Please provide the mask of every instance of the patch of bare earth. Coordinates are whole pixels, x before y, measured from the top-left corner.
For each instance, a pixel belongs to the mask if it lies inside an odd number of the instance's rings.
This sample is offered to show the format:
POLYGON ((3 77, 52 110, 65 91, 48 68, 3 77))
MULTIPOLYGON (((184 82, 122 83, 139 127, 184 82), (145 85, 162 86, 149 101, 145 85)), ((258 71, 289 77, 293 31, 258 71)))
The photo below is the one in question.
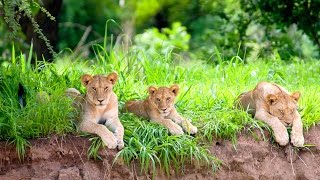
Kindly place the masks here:
MULTIPOLYGON (((68 180, 77 180, 86 179, 90 180, 109 179, 125 179, 129 180, 134 179, 151 179, 153 174, 140 174, 139 164, 133 163, 129 166, 118 163, 112 164, 117 151, 115 150, 101 150, 99 153, 103 160, 97 160, 87 159, 87 151, 90 144, 87 138, 68 135, 64 137, 55 137, 31 140, 31 145, 28 149, 23 162, 20 162, 12 145, 9 145, 5 142, 0 142, 0 180, 22 179, 43 180, 49 179, 68 180)), ((296 152, 290 147, 279 147, 267 141, 257 141, 250 135, 241 134, 235 147, 230 141, 224 140, 220 140, 214 141, 210 151, 223 161, 221 168, 213 175, 210 170, 192 166, 188 166, 181 175, 176 175, 172 172, 169 177, 159 173, 155 175, 155 179, 183 179, 187 180, 198 179, 263 179, 299 179, 320 180, 320 126, 316 126, 305 133, 305 144, 314 144, 315 146, 296 152)))
MULTIPOLYGON (((303 148, 298 151, 291 146, 281 147, 275 145, 267 141, 257 141, 252 138, 252 136, 241 135, 239 138, 235 149, 230 141, 216 141, 216 145, 212 146, 212 152, 225 163, 215 175, 213 179, 235 179, 240 180, 259 179, 263 180, 267 179, 292 180, 290 179, 316 180, 320 180, 320 125, 312 128, 307 132, 304 133, 305 140, 305 144, 311 144, 315 146, 307 148, 303 148)), ((267 139, 271 139, 268 136, 267 139)))

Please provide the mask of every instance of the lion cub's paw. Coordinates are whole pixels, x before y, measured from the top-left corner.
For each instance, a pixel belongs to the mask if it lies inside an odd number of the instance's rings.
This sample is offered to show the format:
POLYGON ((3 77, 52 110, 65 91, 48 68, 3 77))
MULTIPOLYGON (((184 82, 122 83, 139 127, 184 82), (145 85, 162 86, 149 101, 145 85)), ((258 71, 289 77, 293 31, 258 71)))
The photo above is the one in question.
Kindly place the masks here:
POLYGON ((103 141, 106 147, 107 145, 108 149, 115 149, 117 146, 117 142, 115 137, 107 137, 109 138, 104 138, 103 141))
POLYGON ((117 149, 119 150, 123 149, 124 145, 124 144, 123 140, 118 140, 117 143, 117 149))
POLYGON ((276 132, 274 132, 276 142, 277 142, 282 146, 284 146, 288 144, 289 142, 289 136, 285 127, 282 128, 285 128, 280 131, 276 132))
POLYGON ((303 135, 296 135, 292 134, 291 137, 291 144, 292 142, 293 146, 298 147, 303 147, 304 143, 304 139, 303 135))
POLYGON ((169 132, 173 135, 182 135, 184 133, 183 130, 179 125, 175 124, 175 125, 169 128, 169 132))
POLYGON ((183 130, 188 133, 192 135, 195 135, 196 134, 198 130, 196 126, 192 125, 190 122, 190 120, 185 120, 182 124, 183 130))
POLYGON ((192 125, 191 124, 189 131, 190 134, 196 134, 198 130, 197 127, 196 127, 192 125))

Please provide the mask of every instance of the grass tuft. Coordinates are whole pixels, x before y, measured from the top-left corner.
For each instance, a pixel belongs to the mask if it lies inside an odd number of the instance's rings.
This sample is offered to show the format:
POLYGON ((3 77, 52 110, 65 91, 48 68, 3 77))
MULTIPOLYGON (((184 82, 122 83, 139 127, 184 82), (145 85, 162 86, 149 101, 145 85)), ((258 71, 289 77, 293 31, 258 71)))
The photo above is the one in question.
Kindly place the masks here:
POLYGON ((134 160, 138 160, 141 165, 141 173, 147 173, 150 169, 155 176, 156 172, 156 168, 158 167, 169 175, 171 167, 174 167, 176 172, 179 172, 185 168, 185 164, 188 163, 198 164, 211 167, 215 170, 219 164, 219 161, 212 155, 211 155, 207 149, 199 145, 194 137, 188 135, 174 136, 169 135, 168 130, 161 126, 136 117, 134 115, 125 113, 121 117, 121 122, 123 123, 125 130, 125 136, 124 140, 126 145, 125 148, 118 153, 117 157, 123 160, 127 165, 134 160))

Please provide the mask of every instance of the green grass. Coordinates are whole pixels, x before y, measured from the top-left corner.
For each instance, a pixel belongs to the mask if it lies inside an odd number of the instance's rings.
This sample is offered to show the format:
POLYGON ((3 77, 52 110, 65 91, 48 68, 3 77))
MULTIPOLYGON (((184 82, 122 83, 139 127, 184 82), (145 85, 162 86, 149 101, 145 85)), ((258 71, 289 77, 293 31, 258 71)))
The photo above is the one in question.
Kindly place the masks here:
POLYGON ((210 167, 214 170, 220 161, 210 154, 209 151, 203 146, 199 146, 195 138, 188 135, 178 136, 172 136, 168 134, 168 130, 161 126, 136 117, 130 114, 125 113, 121 117, 125 130, 125 137, 124 139, 126 147, 118 153, 117 158, 121 158, 126 164, 130 164, 131 160, 137 159, 141 165, 141 172, 149 172, 149 166, 155 176, 156 168, 158 166, 168 174, 171 168, 173 168, 178 172, 184 169, 184 165, 187 163, 198 163, 198 164, 210 167))
MULTIPOLYGON (((15 144, 19 155, 23 156, 28 145, 28 139, 48 136, 52 134, 63 134, 76 131, 73 111, 70 105, 70 100, 64 97, 63 93, 66 88, 73 87, 85 91, 79 79, 83 73, 104 74, 114 71, 118 72, 119 78, 114 90, 118 97, 121 110, 126 101, 132 99, 141 99, 147 97, 147 87, 151 85, 159 86, 177 84, 181 87, 180 94, 177 99, 176 107, 181 114, 191 120, 198 127, 199 131, 196 138, 188 135, 178 136, 171 136, 165 128, 127 113, 120 113, 120 118, 125 128, 125 148, 118 152, 116 159, 121 159, 129 165, 134 159, 141 164, 141 173, 151 170, 155 172, 158 166, 168 174, 171 168, 183 173, 184 166, 190 162, 216 169, 220 162, 207 149, 214 137, 229 139, 236 143, 238 133, 244 130, 251 131, 255 128, 268 129, 265 124, 252 119, 247 113, 233 108, 233 103, 240 93, 253 88, 260 81, 269 81, 277 83, 285 87, 290 91, 299 90, 302 94, 299 110, 306 130, 320 122, 320 88, 319 84, 320 70, 320 63, 316 60, 297 60, 290 64, 283 62, 276 57, 249 63, 244 63, 238 56, 229 61, 215 65, 195 60, 182 60, 182 57, 172 54, 161 56, 151 57, 140 52, 133 52, 125 53, 115 48, 107 51, 101 46, 95 45, 96 59, 84 62, 71 61, 69 56, 58 57, 55 64, 42 63, 32 68, 26 61, 23 55, 16 57, 12 57, 12 63, 0 69, 0 140, 7 140, 15 144), (27 107, 20 109, 17 98, 17 91, 19 82, 25 86, 27 97, 27 107), (44 102, 36 98, 39 92, 45 92, 51 96, 44 102), (62 63, 67 61, 73 64, 62 63)), ((97 151, 102 141, 98 138, 92 138, 92 145, 88 151, 89 156, 98 158, 97 151)))
POLYGON ((0 140, 5 140, 15 144, 19 157, 23 157, 28 143, 27 139, 34 138, 43 137, 53 133, 58 134, 63 134, 74 131, 72 108, 70 106, 70 100, 62 96, 64 90, 67 86, 65 76, 58 75, 54 65, 46 64, 41 64, 35 68, 32 68, 25 63, 25 59, 23 55, 19 56, 19 57, 12 59, 12 64, 6 67, 2 67, 0 73, 0 140), (18 102, 18 89, 19 83, 24 85, 24 90, 27 104, 23 109, 18 102), (45 66, 45 70, 41 71, 38 68, 45 66), (42 97, 38 96, 43 93, 42 97))

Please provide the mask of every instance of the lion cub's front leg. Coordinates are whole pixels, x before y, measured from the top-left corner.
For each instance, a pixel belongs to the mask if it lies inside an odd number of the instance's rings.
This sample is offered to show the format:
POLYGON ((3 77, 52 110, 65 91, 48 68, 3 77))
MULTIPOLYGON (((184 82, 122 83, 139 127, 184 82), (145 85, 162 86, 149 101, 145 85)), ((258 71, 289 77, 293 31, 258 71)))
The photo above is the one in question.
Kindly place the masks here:
POLYGON ((289 140, 289 135, 288 135, 286 127, 282 124, 278 118, 271 115, 266 112, 267 111, 261 110, 257 110, 255 117, 256 119, 261 120, 268 124, 272 129, 273 130, 276 142, 277 142, 282 146, 284 146, 288 144, 289 140))
POLYGON ((185 132, 187 132, 191 134, 196 134, 197 132, 197 127, 195 127, 195 126, 191 124, 191 122, 180 115, 178 113, 176 110, 173 110, 169 115, 168 117, 174 121, 176 123, 181 126, 182 126, 182 127, 185 132))
POLYGON ((83 119, 81 123, 80 124, 80 130, 84 132, 92 133, 97 135, 100 136, 104 144, 105 145, 110 149, 115 149, 117 146, 117 142, 116 138, 113 134, 113 133, 108 130, 106 126, 99 124, 90 120, 93 118, 83 117, 83 119))
POLYGON ((183 130, 182 129, 179 125, 175 123, 170 119, 166 119, 160 116, 151 116, 151 121, 155 122, 162 125, 166 127, 172 135, 181 135, 183 134, 183 130))
POLYGON ((123 148, 124 146, 123 135, 124 137, 124 128, 120 121, 118 117, 114 118, 110 123, 110 125, 106 124, 106 125, 110 127, 111 131, 113 131, 117 142, 117 147, 119 150, 123 148))
POLYGON ((293 120, 291 135, 291 142, 293 145, 294 146, 299 147, 303 147, 304 143, 303 130, 303 125, 301 120, 300 115, 296 116, 299 118, 293 120))

